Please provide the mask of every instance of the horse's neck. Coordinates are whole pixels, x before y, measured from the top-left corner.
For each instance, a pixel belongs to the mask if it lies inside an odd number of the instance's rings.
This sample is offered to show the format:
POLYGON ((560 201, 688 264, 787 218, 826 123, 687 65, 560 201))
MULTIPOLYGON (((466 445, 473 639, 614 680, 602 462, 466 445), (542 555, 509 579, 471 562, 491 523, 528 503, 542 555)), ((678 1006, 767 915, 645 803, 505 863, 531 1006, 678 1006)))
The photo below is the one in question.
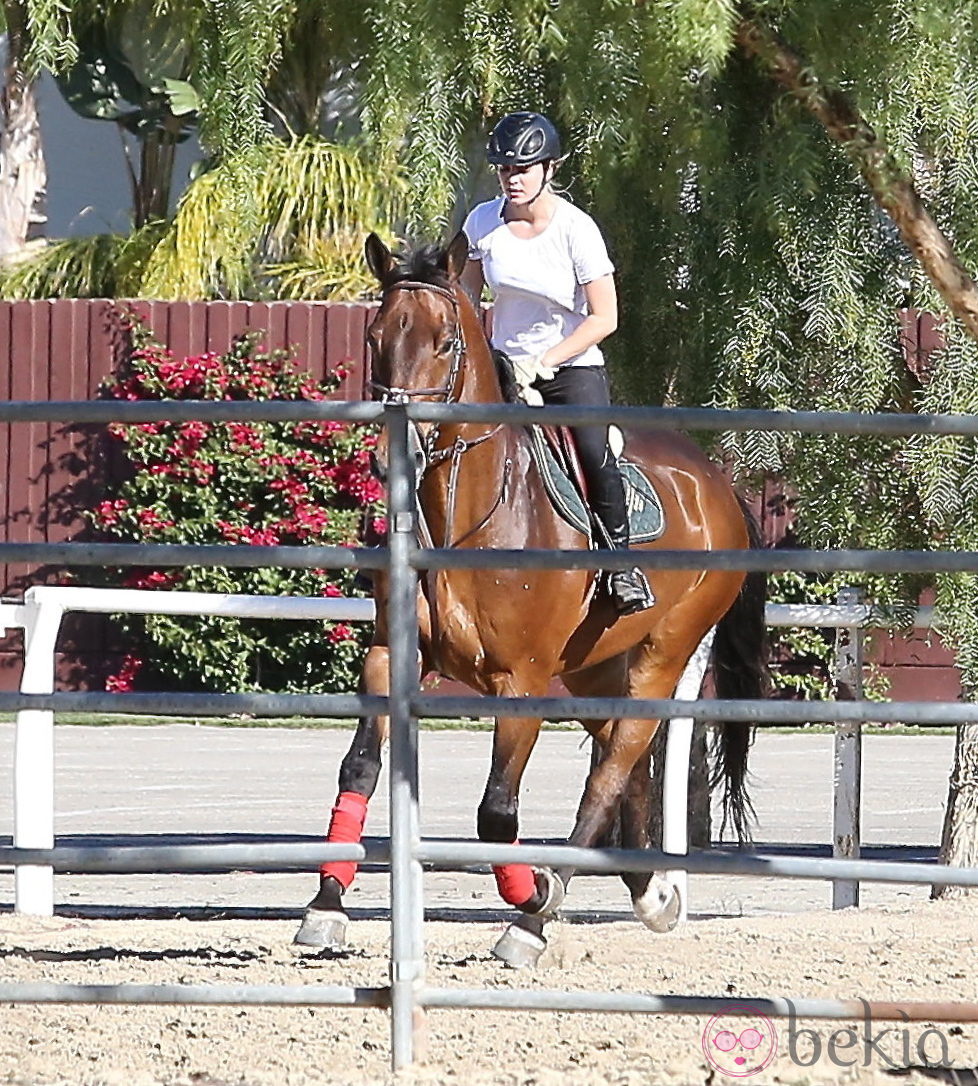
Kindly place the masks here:
MULTIPOLYGON (((446 531, 456 539, 480 520, 497 501, 501 503, 521 480, 515 479, 520 447, 528 441, 523 427, 494 423, 460 422, 441 424, 437 446, 449 462, 434 473, 422 491, 422 499, 435 536, 446 531)), ((478 315, 466 298, 459 304, 467 354, 461 367, 462 379, 456 402, 460 404, 504 404, 495 361, 478 315)))

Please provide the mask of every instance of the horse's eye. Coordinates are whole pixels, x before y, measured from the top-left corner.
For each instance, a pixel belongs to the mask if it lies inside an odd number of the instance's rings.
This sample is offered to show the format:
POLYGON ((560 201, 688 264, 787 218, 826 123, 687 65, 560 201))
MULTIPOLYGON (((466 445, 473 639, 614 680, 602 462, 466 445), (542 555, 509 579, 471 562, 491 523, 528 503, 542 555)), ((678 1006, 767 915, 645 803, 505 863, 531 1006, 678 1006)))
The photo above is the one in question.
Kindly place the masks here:
POLYGON ((444 339, 439 348, 439 353, 444 354, 448 354, 453 352, 455 344, 454 336, 444 339))

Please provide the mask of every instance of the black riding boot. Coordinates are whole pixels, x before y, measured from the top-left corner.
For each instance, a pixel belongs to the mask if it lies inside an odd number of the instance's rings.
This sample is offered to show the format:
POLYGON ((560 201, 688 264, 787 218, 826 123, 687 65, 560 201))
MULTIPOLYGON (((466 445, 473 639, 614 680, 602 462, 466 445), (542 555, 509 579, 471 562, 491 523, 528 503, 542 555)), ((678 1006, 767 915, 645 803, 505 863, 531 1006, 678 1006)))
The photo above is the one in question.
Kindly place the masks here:
MULTIPOLYGON (((627 615, 640 612, 653 606, 655 599, 643 570, 636 568, 608 572, 607 578, 608 591, 618 615, 627 615)), ((629 550, 628 526, 626 522, 622 530, 621 526, 608 527, 612 548, 616 550, 629 550)))
MULTIPOLYGON (((614 550, 629 550, 629 527, 622 483, 618 469, 610 455, 606 456, 600 475, 589 481, 592 489, 591 498, 592 509, 605 538, 601 543, 614 550)), ((644 573, 637 568, 609 572, 606 576, 607 589, 615 609, 619 615, 628 615, 645 610, 653 606, 655 599, 644 573)))

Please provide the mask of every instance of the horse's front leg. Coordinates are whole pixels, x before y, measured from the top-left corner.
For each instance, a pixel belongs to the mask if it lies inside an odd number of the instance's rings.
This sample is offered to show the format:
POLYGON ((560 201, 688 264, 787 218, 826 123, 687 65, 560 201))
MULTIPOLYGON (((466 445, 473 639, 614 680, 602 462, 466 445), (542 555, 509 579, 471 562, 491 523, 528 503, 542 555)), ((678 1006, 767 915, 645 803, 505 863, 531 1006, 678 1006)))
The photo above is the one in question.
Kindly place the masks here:
MULTIPOLYGON (((337 799, 333 807, 326 842, 360 843, 369 801, 375 791, 381 768, 381 752, 389 733, 389 718, 385 716, 361 718, 348 751, 340 766, 337 799)), ((308 947, 338 949, 344 945, 348 917, 342 904, 342 896, 354 880, 358 864, 352 861, 328 861, 321 866, 319 890, 307 907, 300 927, 294 938, 295 944, 308 947)), ((360 690, 367 695, 387 695, 389 686, 389 650, 386 645, 374 645, 367 651, 360 690)))
MULTIPOLYGON (((520 783, 528 760, 539 734, 541 719, 522 718, 498 718, 494 734, 491 765, 484 795, 478 811, 477 829, 480 840, 499 843, 516 843, 518 839, 518 816, 520 783)), ((509 928, 493 949, 493 953, 511 966, 517 967, 534 964, 546 945, 542 932, 546 921, 553 916, 563 897, 563 888, 552 872, 517 863, 493 866, 498 891, 504 901, 527 915, 509 928)), ((500 694, 506 697, 507 691, 501 689, 500 694)))

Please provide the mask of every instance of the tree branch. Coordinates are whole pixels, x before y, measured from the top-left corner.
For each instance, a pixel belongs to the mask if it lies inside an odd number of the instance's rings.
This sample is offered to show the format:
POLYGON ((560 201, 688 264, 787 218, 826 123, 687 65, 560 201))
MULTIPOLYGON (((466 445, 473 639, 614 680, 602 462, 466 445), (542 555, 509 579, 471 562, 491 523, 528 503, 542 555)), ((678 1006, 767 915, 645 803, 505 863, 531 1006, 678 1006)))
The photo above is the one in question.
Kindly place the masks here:
POLYGON ((841 144, 856 164, 878 203, 892 218, 905 242, 955 316, 959 318, 973 337, 978 340, 978 285, 956 255, 952 245, 921 200, 910 177, 897 163, 871 126, 841 91, 823 85, 797 54, 779 38, 773 30, 754 19, 745 18, 737 25, 736 44, 749 57, 758 60, 769 76, 808 109, 834 141, 841 144))

